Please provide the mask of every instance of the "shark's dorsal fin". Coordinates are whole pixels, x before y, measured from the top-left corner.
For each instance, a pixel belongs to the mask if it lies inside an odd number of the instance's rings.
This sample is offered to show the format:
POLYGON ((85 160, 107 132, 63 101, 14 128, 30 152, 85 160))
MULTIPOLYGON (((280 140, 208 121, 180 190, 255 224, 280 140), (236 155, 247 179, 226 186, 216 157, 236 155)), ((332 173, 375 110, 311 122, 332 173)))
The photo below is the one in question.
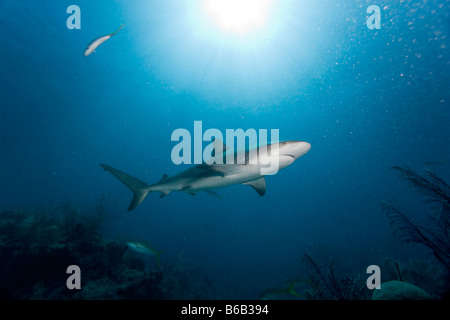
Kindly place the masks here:
POLYGON ((203 164, 214 164, 212 163, 220 164, 218 163, 223 164, 225 161, 225 157, 226 151, 230 148, 224 144, 222 140, 214 138, 210 144, 204 149, 205 154, 207 154, 204 159, 203 164))
POLYGON ((243 183, 244 185, 248 185, 254 188, 260 196, 264 196, 264 195, 266 191, 266 186, 265 179, 266 178, 262 177, 261 178, 243 183))
POLYGON ((163 174, 163 175, 159 182, 160 183, 166 180, 169 176, 167 174, 163 174))
POLYGON ((222 141, 222 140, 214 138, 214 140, 212 141, 214 149, 213 150, 211 155, 213 156, 211 157, 215 157, 215 152, 217 149, 221 149, 223 154, 225 152, 230 148, 222 141))

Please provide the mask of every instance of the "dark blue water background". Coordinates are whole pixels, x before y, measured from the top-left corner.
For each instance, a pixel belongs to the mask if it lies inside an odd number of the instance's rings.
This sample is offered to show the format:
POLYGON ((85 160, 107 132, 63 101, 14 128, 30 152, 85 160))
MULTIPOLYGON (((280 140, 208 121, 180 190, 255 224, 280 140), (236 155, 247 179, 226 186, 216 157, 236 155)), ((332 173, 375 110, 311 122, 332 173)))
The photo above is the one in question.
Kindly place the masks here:
POLYGON ((165 252, 161 259, 182 258, 210 276, 224 298, 255 298, 267 288, 304 274, 303 255, 307 251, 325 263, 331 256, 352 271, 364 276, 366 266, 380 262, 383 257, 403 258, 422 254, 420 248, 403 245, 392 233, 387 219, 380 209, 380 201, 395 198, 405 211, 418 212, 416 194, 390 170, 390 166, 407 164, 419 172, 427 168, 427 160, 442 163, 432 169, 449 181, 450 139, 450 42, 449 1, 274 1, 264 27, 241 36, 224 32, 203 12, 201 1, 22 1, 2 0, 0 4, 0 145, 1 155, 0 177, 0 208, 43 206, 69 202, 89 206, 105 194, 110 217, 105 223, 105 233, 113 239, 144 239, 165 252), (311 143, 311 150, 287 169, 267 178, 267 194, 262 198, 246 185, 215 190, 222 196, 221 200, 204 193, 194 196, 174 192, 163 199, 152 193, 134 212, 126 212, 132 194, 119 181, 101 169, 99 163, 106 163, 149 183, 157 182, 164 173, 171 175, 188 168, 171 163, 172 132, 179 127, 193 131, 194 121, 202 121, 204 129, 280 129, 280 140, 303 140, 311 143), (84 48, 93 38, 115 31, 123 22, 127 25, 89 57, 83 57, 84 48), (66 8, 72 4, 79 5, 82 15, 81 30, 68 30, 66 8), (366 8, 372 4, 380 5, 382 29, 368 30, 366 8))

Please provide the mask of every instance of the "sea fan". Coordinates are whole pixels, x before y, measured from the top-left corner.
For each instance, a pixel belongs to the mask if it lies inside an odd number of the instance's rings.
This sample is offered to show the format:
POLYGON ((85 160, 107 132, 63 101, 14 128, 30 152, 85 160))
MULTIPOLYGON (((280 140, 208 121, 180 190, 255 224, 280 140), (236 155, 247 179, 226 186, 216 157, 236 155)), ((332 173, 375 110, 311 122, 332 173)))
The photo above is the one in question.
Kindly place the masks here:
POLYGON ((406 242, 424 245, 430 249, 435 257, 439 261, 450 271, 450 241, 449 237, 450 215, 450 188, 446 182, 430 171, 426 171, 424 175, 420 175, 408 167, 397 166, 392 168, 399 172, 401 179, 410 183, 423 197, 423 202, 429 204, 431 210, 427 220, 421 225, 414 223, 412 219, 400 211, 399 207, 395 203, 382 201, 381 205, 382 209, 387 215, 393 228, 395 233, 399 234, 400 238, 406 242))
POLYGON ((450 203, 450 186, 442 179, 432 172, 427 170, 424 175, 420 175, 407 166, 402 167, 400 166, 395 166, 391 169, 398 171, 401 179, 410 183, 424 197, 424 202, 432 204, 439 208, 446 207, 448 212, 448 207, 450 203))
POLYGON ((310 285, 311 289, 305 291, 311 299, 326 300, 357 300, 362 298, 365 287, 359 279, 353 279, 349 274, 345 274, 340 278, 337 277, 334 270, 334 266, 331 261, 328 268, 328 272, 324 272, 317 262, 309 255, 305 253, 304 259, 306 263, 306 268, 310 276, 308 282, 310 285))

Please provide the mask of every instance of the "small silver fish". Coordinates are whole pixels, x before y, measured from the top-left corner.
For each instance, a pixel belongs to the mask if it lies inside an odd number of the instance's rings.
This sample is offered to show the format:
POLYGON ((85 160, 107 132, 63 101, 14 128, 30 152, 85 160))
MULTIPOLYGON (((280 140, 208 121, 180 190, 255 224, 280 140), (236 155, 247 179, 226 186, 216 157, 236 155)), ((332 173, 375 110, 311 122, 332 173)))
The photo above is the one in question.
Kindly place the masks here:
POLYGON ((90 42, 87 46, 84 52, 84 56, 87 56, 94 52, 96 48, 117 33, 125 24, 122 24, 116 31, 110 34, 99 37, 90 42))
POLYGON ((149 245, 145 243, 141 242, 134 241, 130 241, 126 243, 129 248, 134 251, 143 254, 151 256, 153 255, 156 256, 158 266, 161 267, 160 262, 160 255, 164 252, 162 251, 157 251, 149 245))

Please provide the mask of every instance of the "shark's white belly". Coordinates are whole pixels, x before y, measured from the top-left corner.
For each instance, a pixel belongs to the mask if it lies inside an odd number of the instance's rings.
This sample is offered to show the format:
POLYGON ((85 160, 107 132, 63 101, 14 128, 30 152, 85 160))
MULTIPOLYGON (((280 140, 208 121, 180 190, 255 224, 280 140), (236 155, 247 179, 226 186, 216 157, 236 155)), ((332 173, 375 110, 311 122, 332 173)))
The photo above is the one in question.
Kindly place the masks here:
POLYGON ((260 166, 235 166, 231 172, 227 173, 223 176, 214 176, 198 179, 194 181, 189 184, 189 190, 196 191, 207 189, 211 189, 229 186, 246 182, 261 178, 260 166))

